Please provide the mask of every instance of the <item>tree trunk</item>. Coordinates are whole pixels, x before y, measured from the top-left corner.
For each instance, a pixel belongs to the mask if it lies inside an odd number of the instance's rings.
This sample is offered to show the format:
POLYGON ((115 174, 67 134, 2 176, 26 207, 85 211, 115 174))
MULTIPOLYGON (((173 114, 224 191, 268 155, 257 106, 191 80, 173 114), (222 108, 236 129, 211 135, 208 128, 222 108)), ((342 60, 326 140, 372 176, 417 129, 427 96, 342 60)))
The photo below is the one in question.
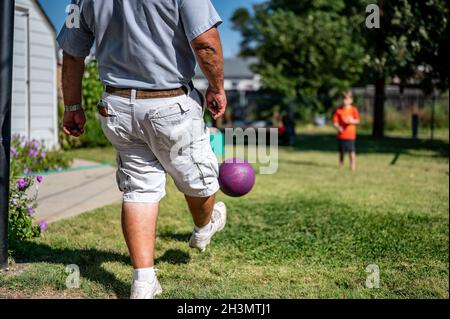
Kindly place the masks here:
MULTIPOLYGON (((382 138, 384 135, 384 111, 385 93, 386 75, 384 71, 379 70, 378 76, 375 85, 375 95, 373 115, 373 125, 372 136, 376 138, 382 138)), ((375 53, 379 60, 379 61, 383 61, 383 57, 385 56, 387 48, 385 30, 382 25, 382 27, 376 30, 375 53)), ((378 3, 380 10, 380 21, 383 26, 384 24, 384 0, 379 0, 378 3)))
POLYGON ((375 86, 375 93, 373 127, 372 135, 376 138, 382 138, 384 135, 384 113, 385 91, 385 79, 386 78, 382 77, 376 81, 375 86))

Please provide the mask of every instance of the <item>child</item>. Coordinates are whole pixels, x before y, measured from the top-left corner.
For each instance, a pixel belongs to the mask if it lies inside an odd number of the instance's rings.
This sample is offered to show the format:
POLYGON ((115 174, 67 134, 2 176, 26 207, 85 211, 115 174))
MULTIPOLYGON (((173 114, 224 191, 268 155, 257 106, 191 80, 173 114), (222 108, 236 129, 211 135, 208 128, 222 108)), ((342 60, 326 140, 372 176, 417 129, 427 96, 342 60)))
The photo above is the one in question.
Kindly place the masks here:
POLYGON ((347 91, 342 94, 343 98, 343 105, 336 110, 333 116, 333 123, 338 132, 337 136, 340 155, 340 166, 343 168, 345 153, 350 153, 350 162, 351 168, 354 172, 356 169, 356 151, 355 147, 356 135, 356 125, 360 124, 360 119, 358 111, 356 107, 352 105, 353 101, 353 96, 351 91, 347 91))

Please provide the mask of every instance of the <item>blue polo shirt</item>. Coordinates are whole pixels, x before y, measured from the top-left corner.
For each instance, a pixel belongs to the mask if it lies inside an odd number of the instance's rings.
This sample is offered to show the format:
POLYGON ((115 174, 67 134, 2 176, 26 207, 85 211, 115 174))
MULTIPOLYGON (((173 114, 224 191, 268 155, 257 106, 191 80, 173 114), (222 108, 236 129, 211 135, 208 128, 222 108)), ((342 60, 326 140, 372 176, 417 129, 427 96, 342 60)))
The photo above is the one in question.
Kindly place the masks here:
POLYGON ((190 44, 192 40, 211 28, 219 25, 222 21, 212 4, 210 0, 77 0, 72 3, 78 5, 79 11, 79 27, 68 27, 66 23, 58 35, 57 42, 64 51, 73 56, 82 57, 88 56, 93 46, 98 64, 100 78, 105 85, 122 88, 159 89, 169 89, 178 88, 189 83, 194 76, 196 63, 195 56, 190 44))

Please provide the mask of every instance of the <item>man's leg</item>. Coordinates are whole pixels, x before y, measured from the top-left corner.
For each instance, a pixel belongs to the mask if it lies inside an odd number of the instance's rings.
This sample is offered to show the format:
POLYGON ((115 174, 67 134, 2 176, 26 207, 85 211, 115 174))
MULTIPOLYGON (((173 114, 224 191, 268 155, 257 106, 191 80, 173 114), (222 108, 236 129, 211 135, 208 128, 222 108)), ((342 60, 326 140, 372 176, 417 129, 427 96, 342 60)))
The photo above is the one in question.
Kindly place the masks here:
POLYGON ((356 152, 350 152, 350 162, 351 170, 354 171, 356 170, 356 152))
POLYGON ((208 197, 204 198, 196 197, 185 196, 196 227, 201 228, 209 224, 210 223, 213 210, 215 202, 215 195, 208 197))
POLYGON ((156 235, 156 230, 159 208, 159 204, 135 203, 124 203, 122 211, 122 227, 124 236, 130 253, 132 264, 135 269, 144 269, 154 267, 154 247, 156 235))
POLYGON ((215 196, 214 195, 205 198, 185 196, 194 221, 195 227, 192 235, 189 241, 189 246, 192 248, 196 248, 203 252, 209 244, 214 234, 221 231, 225 227, 227 216, 225 203, 221 202, 215 203, 215 196))

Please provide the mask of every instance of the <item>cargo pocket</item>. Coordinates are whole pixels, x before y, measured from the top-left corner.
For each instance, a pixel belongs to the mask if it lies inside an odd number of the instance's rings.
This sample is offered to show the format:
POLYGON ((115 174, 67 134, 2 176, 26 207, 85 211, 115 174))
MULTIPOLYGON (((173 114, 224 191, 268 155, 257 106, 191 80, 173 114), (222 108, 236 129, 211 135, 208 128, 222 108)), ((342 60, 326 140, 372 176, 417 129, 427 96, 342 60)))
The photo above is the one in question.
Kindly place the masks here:
POLYGON ((208 138, 205 135, 202 139, 195 141, 191 146, 191 159, 197 170, 198 174, 200 180, 204 186, 209 186, 217 180, 218 174, 218 165, 216 157, 212 153, 208 138))

